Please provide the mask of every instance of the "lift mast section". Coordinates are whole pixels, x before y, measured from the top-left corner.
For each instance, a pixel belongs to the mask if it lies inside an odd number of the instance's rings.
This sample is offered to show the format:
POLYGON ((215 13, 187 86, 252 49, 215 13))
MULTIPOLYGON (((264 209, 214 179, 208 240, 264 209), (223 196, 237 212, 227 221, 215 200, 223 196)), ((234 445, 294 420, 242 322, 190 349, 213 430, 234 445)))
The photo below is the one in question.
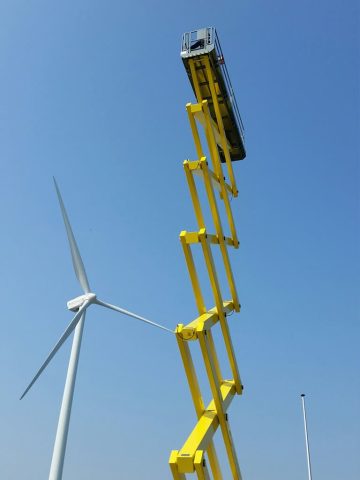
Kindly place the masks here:
POLYGON ((196 149, 197 158, 193 161, 187 160, 183 163, 198 226, 196 232, 181 231, 180 238, 199 316, 187 325, 177 325, 176 336, 196 413, 198 422, 181 449, 172 451, 169 462, 174 480, 185 480, 187 474, 196 474, 198 480, 210 480, 210 471, 214 480, 223 480, 213 440, 216 430, 220 427, 233 480, 242 479, 235 449, 232 438, 227 410, 235 394, 242 394, 243 386, 238 369, 228 323, 228 315, 234 312, 240 312, 240 305, 227 248, 238 248, 239 244, 229 197, 238 195, 232 162, 245 158, 244 131, 240 115, 225 64, 219 41, 214 28, 204 28, 183 34, 181 56, 197 99, 195 104, 188 103, 186 107, 196 149), (189 345, 191 341, 200 347, 201 352, 213 398, 205 407, 189 345), (202 250, 215 306, 207 309, 192 250, 197 243, 202 250), (217 325, 220 329, 232 375, 231 380, 223 378, 211 329, 217 325), (208 231, 195 176, 205 185, 205 199, 210 206, 205 211, 210 211, 215 232, 208 231), (212 248, 219 248, 227 285, 221 285, 214 256, 212 248), (226 226, 222 222, 218 202, 223 202, 226 226), (204 129, 205 142, 203 146, 199 128, 204 129), (224 299, 224 290, 230 293, 230 299, 224 299), (222 167, 226 162, 226 173, 222 167))
MULTIPOLYGON (((225 62, 225 60, 215 28, 209 27, 190 32, 183 33, 181 52, 181 56, 196 97, 199 102, 203 100, 208 100, 211 117, 216 121, 216 113, 211 90, 211 80, 208 69, 206 67, 208 61, 211 67, 211 75, 214 85, 224 127, 226 136, 229 141, 230 147, 230 156, 232 161, 245 159, 246 154, 245 147, 244 128, 225 62)), ((220 152, 223 163, 225 161, 224 152, 220 152)))

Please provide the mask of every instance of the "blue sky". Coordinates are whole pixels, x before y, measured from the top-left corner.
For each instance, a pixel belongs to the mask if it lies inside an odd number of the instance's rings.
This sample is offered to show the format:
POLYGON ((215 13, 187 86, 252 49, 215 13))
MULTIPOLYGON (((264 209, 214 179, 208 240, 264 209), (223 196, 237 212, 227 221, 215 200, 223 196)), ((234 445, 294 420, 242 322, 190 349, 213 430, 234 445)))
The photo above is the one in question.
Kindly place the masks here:
MULTIPOLYGON (((181 33, 208 24, 217 28, 246 130, 247 159, 235 165, 240 197, 232 202, 242 248, 231 256, 243 310, 231 318, 231 330, 245 389, 243 397, 234 399, 229 414, 244 479, 297 480, 307 478, 299 393, 306 392, 314 478, 356 480, 359 476, 359 233, 359 11, 356 1, 244 1, 152 2, 4 0, 0 6, 0 217, 3 228, 0 240, 0 289, 2 296, 0 359, 1 396, 0 477, 7 480, 47 478, 70 346, 68 342, 26 398, 19 403, 19 395, 70 320, 65 301, 80 294, 72 267, 52 179, 57 177, 93 290, 101 297, 171 327, 195 319, 196 310, 177 234, 183 229, 194 230, 195 222, 182 166, 183 159, 196 157, 184 106, 194 98, 179 55, 181 33)), ((175 340, 169 335, 96 307, 87 315, 68 445, 64 479, 171 479, 167 463, 170 450, 180 448, 196 420, 175 340)))

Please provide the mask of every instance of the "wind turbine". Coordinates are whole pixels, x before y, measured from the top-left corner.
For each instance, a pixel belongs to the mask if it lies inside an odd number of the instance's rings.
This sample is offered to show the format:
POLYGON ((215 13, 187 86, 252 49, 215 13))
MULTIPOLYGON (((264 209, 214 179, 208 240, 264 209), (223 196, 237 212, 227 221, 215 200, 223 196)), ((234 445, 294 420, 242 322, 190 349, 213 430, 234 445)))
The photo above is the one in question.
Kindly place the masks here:
POLYGON ((306 415, 305 398, 305 394, 301 394, 301 398, 303 414, 304 426, 305 439, 306 451, 307 458, 308 476, 308 480, 312 480, 312 473, 310 457, 309 442, 308 436, 307 419, 306 415))
POLYGON ((72 345, 66 380, 58 423, 49 477, 49 480, 61 480, 62 476, 64 461, 74 390, 82 337, 85 320, 86 310, 90 305, 95 304, 105 307, 136 319, 171 333, 175 332, 165 327, 136 314, 114 305, 104 302, 97 298, 96 294, 91 291, 81 256, 69 221, 59 188, 54 177, 55 187, 60 206, 61 211, 65 226, 70 248, 74 270, 77 278, 84 292, 85 293, 67 302, 68 309, 76 313, 72 320, 41 366, 34 377, 29 384, 20 398, 21 399, 25 396, 72 332, 75 331, 72 345))

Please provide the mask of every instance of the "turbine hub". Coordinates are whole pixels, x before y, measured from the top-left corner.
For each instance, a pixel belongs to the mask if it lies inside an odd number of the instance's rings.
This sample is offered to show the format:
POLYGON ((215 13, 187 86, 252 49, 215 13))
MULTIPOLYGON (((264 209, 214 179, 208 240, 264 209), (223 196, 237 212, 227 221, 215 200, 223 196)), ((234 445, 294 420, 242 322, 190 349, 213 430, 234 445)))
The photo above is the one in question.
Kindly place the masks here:
POLYGON ((93 293, 88 293, 83 295, 82 295, 75 298, 67 302, 67 308, 72 311, 77 312, 84 303, 86 301, 90 301, 88 302, 93 303, 96 299, 96 295, 93 293))

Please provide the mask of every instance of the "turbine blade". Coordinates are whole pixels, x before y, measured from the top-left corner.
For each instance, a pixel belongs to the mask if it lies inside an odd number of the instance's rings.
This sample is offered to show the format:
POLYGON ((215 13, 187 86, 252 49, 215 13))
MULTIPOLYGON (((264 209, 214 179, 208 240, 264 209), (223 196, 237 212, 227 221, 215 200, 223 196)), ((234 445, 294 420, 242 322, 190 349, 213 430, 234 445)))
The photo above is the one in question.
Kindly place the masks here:
POLYGON ((60 348, 75 328, 79 321, 82 315, 91 302, 85 301, 68 326, 54 347, 51 351, 42 365, 21 396, 20 400, 25 396, 36 381, 47 366, 60 348))
POLYGON ((99 305, 113 310, 123 314, 129 316, 146 323, 171 333, 175 332, 166 327, 151 321, 143 317, 131 312, 111 304, 104 302, 100 300, 96 299, 94 303, 98 304, 99 305))
POLYGON ((70 248, 74 270, 79 282, 85 293, 90 293, 90 288, 89 284, 82 259, 73 233, 69 220, 62 198, 59 188, 56 181, 53 176, 54 183, 60 206, 63 219, 65 226, 70 248))

